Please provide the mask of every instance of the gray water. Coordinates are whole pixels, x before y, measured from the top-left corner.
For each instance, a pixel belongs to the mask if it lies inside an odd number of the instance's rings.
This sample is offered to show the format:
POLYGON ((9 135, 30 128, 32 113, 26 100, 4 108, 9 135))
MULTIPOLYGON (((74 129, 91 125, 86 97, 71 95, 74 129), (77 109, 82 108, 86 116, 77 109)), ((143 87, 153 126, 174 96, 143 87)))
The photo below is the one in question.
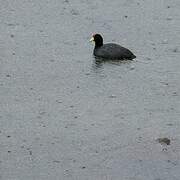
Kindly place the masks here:
POLYGON ((75 1, 69 0, 25 0, 7 1, 0 0, 0 179, 5 180, 120 180, 180 180, 180 58, 180 0, 150 0, 116 0, 112 1, 104 0, 95 1, 89 0, 79 0, 75 1), (137 57, 134 61, 118 62, 108 62, 96 63, 92 53, 94 46, 88 42, 92 33, 102 33, 105 42, 115 42, 130 49, 137 57), (162 145, 155 140, 163 137, 169 138, 172 142, 169 146, 162 145))

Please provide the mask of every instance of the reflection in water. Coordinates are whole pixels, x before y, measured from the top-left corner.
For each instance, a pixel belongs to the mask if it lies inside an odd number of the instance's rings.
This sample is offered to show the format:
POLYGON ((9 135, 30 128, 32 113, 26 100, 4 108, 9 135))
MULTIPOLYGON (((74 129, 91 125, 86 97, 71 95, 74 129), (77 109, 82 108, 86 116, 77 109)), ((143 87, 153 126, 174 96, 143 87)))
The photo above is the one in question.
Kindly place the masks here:
POLYGON ((92 66, 94 70, 100 69, 101 68, 102 69, 104 64, 107 64, 121 66, 123 64, 129 64, 133 62, 132 60, 114 60, 106 59, 95 57, 94 56, 94 60, 92 66))

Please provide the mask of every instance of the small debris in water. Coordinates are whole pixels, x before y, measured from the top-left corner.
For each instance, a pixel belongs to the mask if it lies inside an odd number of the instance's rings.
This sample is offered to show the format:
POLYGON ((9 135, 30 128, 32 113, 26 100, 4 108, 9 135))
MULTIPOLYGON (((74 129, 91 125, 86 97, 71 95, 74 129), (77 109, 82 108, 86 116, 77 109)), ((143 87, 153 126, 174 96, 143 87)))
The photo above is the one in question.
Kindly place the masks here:
POLYGON ((64 3, 69 3, 69 0, 64 0, 64 3))
POLYGON ((165 19, 167 20, 172 20, 173 18, 172 17, 168 17, 168 18, 165 19))
POLYGON ((110 95, 109 98, 116 98, 116 95, 110 95))
POLYGON ((13 34, 9 35, 12 37, 10 38, 14 38, 14 35, 13 34))
POLYGON ((40 115, 43 115, 47 113, 44 111, 39 112, 40 115))
MULTIPOLYGON (((13 23, 8 23, 7 25, 9 26, 15 26, 16 24, 13 24, 13 23)), ((17 24, 18 25, 18 24, 17 24)))
POLYGON ((174 48, 173 51, 174 52, 178 52, 178 48, 174 48))
POLYGON ((60 163, 60 161, 59 160, 55 160, 52 162, 56 163, 60 163))
POLYGON ((163 84, 163 85, 167 85, 168 87, 169 83, 163 81, 159 82, 163 84))
POLYGON ((172 123, 168 123, 167 126, 173 126, 173 124, 172 123))
POLYGON ((60 100, 56 100, 57 103, 62 103, 62 101, 60 100))
POLYGON ((150 60, 152 59, 148 57, 145 59, 150 60))
POLYGON ((170 145, 170 139, 168 138, 158 138, 157 140, 160 144, 164 145, 167 144, 165 145, 170 145))
POLYGON ((162 41, 162 44, 168 44, 168 40, 166 39, 162 41))
POLYGON ((71 10, 71 14, 77 16, 75 15, 79 15, 79 12, 77 10, 73 9, 71 10))
POLYGON ((11 75, 7 74, 6 77, 11 77, 11 75))
POLYGON ((177 96, 177 92, 173 92, 173 96, 177 96))

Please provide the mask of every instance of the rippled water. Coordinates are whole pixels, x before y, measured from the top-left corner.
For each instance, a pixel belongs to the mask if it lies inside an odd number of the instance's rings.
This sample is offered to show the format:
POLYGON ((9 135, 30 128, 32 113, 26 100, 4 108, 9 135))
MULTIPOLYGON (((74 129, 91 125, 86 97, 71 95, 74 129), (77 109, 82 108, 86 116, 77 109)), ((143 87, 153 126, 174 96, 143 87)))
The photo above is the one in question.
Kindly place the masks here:
POLYGON ((155 1, 118 0, 113 1, 103 0, 98 1, 82 0, 73 1, 69 0, 50 0, 29 1, 25 0, 9 1, 0 1, 0 63, 0 147, 0 179, 36 180, 47 179, 71 179, 132 180, 178 180, 180 176, 179 169, 180 154, 179 150, 180 130, 179 118, 180 112, 180 63, 179 59, 180 49, 180 29, 179 12, 180 4, 179 0, 155 1), (129 49, 138 57, 133 61, 106 61, 102 62, 96 61, 92 54, 94 46, 88 41, 92 33, 96 32, 102 34, 105 42, 116 42, 129 49), (170 138, 171 144, 167 147, 158 143, 156 139, 165 137, 170 138))

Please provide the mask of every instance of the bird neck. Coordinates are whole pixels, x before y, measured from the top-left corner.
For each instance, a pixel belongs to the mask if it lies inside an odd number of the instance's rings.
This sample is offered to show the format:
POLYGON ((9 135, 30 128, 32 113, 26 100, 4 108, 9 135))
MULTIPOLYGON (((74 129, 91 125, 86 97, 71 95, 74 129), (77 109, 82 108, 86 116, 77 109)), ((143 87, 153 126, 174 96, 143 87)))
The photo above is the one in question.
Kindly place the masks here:
POLYGON ((103 45, 103 41, 99 41, 95 43, 95 48, 98 48, 102 46, 103 45))

